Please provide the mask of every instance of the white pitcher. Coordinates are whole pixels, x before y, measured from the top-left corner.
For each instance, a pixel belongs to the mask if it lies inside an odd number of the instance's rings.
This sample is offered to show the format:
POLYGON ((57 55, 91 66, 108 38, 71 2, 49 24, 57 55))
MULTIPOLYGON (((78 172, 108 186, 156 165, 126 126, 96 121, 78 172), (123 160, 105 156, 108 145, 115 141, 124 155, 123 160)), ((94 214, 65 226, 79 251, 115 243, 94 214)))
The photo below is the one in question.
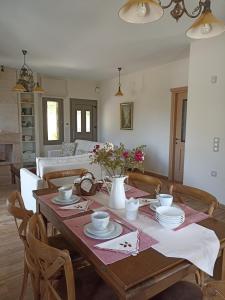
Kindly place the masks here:
POLYGON ((115 209, 124 209, 125 207, 126 197, 124 187, 124 180, 128 177, 126 176, 113 176, 112 179, 112 187, 109 200, 109 207, 115 209))

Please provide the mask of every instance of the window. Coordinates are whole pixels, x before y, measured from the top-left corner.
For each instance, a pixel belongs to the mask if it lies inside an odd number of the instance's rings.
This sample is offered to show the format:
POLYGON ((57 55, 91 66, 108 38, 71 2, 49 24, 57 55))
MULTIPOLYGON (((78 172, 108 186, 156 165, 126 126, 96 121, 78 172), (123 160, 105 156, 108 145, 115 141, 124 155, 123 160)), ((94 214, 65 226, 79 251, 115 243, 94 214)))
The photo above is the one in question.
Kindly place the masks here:
POLYGON ((47 98, 43 98, 42 102, 43 106, 43 132, 44 144, 47 145, 52 145, 61 144, 63 141, 64 137, 63 132, 64 132, 63 123, 63 100, 61 99, 47 98))

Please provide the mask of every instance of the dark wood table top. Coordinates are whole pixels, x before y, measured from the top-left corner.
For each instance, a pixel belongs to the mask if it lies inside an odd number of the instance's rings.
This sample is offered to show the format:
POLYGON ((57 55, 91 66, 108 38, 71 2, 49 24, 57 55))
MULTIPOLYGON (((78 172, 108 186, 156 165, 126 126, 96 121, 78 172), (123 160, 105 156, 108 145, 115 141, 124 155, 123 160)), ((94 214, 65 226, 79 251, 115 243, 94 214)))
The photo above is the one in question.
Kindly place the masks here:
MULTIPOLYGON (((34 196, 37 201, 37 210, 62 233, 65 238, 88 260, 95 266, 96 270, 99 274, 116 292, 120 299, 149 299, 155 295, 183 278, 187 275, 195 272, 196 267, 186 260, 178 258, 170 258, 163 255, 151 248, 144 251, 138 255, 129 257, 109 265, 104 265, 82 241, 70 231, 66 225, 61 221, 66 219, 61 218, 46 204, 40 201, 38 196, 56 192, 56 190, 42 189, 43 190, 34 191, 34 196)), ((221 222, 211 217, 200 222, 199 224, 214 231, 222 244, 225 242, 225 223, 221 222)))

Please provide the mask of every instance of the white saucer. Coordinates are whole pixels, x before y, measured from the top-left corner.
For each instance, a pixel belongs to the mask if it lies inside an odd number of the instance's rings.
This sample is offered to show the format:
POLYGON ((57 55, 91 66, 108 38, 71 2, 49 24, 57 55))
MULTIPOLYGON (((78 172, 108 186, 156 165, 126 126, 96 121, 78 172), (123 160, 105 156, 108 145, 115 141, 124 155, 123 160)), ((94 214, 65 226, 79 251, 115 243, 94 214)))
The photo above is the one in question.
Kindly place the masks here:
POLYGON ((150 205, 150 209, 155 212, 156 212, 156 209, 161 206, 160 202, 154 202, 156 203, 151 203, 150 205))
POLYGON ((51 201, 55 204, 60 205, 64 206, 62 205, 67 205, 77 203, 80 199, 81 198, 75 195, 72 195, 70 199, 66 200, 65 200, 58 196, 54 197, 51 201))
POLYGON ((87 230, 87 226, 91 226, 89 225, 90 223, 85 225, 84 228, 84 234, 89 237, 93 239, 102 240, 112 239, 118 237, 123 231, 123 227, 119 224, 115 222, 112 221, 110 222, 114 224, 114 229, 113 231, 108 233, 103 236, 96 235, 92 234, 87 230))
POLYGON ((93 225, 92 223, 87 224, 86 230, 91 234, 97 236, 103 236, 107 235, 111 233, 115 230, 115 226, 113 222, 110 221, 106 229, 102 230, 96 230, 93 225))
MULTIPOLYGON (((155 210, 159 207, 161 207, 161 205, 159 201, 158 202, 152 203, 150 205, 150 209, 155 212, 157 211, 155 210)), ((175 204, 172 204, 172 207, 178 207, 179 209, 179 206, 175 204)))

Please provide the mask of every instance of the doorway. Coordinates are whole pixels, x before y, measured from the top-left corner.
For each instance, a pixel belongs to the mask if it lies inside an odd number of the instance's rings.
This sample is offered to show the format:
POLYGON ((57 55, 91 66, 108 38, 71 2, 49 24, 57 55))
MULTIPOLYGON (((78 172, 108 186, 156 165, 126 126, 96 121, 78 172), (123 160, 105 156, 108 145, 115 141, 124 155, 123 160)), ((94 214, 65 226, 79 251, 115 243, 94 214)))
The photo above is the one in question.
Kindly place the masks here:
POLYGON ((70 100, 70 113, 71 127, 70 129, 71 141, 74 141, 76 139, 88 140, 93 141, 97 141, 97 102, 98 101, 94 100, 71 99, 70 100))
POLYGON ((183 183, 184 163, 185 148, 186 132, 187 105, 188 101, 187 97, 188 89, 187 87, 182 87, 180 88, 171 89, 171 116, 170 139, 170 144, 169 167, 169 180, 174 182, 183 183))

